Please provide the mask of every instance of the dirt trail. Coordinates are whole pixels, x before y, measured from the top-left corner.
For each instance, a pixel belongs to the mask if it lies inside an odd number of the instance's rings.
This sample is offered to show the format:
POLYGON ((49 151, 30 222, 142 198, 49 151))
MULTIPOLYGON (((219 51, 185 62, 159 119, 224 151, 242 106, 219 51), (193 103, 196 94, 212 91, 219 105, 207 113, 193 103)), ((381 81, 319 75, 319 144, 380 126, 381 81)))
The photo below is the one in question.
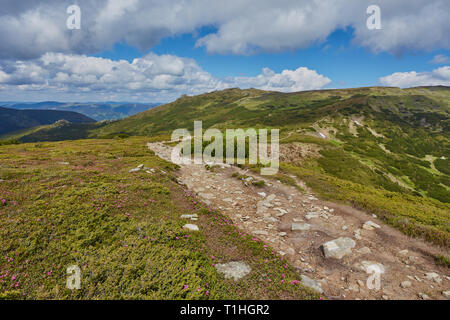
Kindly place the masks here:
MULTIPOLYGON (((309 191, 304 194, 294 187, 285 185, 232 166, 223 165, 212 171, 206 169, 204 165, 192 163, 180 166, 178 182, 184 184, 204 202, 219 210, 233 220, 240 228, 264 241, 286 258, 293 264, 309 285, 323 290, 323 295, 330 299, 448 299, 450 287, 450 273, 448 268, 436 266, 433 257, 438 254, 448 255, 448 252, 417 239, 412 239, 382 222, 369 214, 344 205, 319 200, 309 191), (340 259, 325 257, 321 244, 342 237, 352 238, 356 244, 350 253, 340 259), (385 272, 380 275, 381 289, 369 289, 367 285, 370 274, 366 272, 369 265, 377 265, 385 272), (265 187, 257 187, 231 176, 235 171, 266 182, 265 187), (374 222, 376 227, 362 226, 368 221, 374 222)), ((173 148, 163 143, 149 143, 148 147, 163 159, 171 161, 171 153, 173 148)), ((300 180, 298 185, 304 185, 300 180)))

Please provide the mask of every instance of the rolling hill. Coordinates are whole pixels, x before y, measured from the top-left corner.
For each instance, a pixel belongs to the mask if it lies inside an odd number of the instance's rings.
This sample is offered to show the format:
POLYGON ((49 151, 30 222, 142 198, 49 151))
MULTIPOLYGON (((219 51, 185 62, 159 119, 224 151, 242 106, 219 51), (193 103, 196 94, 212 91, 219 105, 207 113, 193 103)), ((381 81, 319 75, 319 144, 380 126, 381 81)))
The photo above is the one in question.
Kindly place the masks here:
POLYGON ((231 89, 194 96, 184 96, 173 102, 118 121, 100 123, 51 125, 18 133, 13 137, 23 142, 68 140, 73 139, 169 135, 176 128, 186 128, 192 130, 194 120, 203 120, 203 128, 279 128, 281 133, 282 153, 282 170, 287 173, 297 175, 323 197, 351 203, 356 206, 385 215, 389 222, 410 234, 419 234, 437 242, 448 242, 449 225, 447 218, 439 222, 430 218, 427 212, 444 209, 450 202, 450 105, 450 87, 423 87, 404 89, 385 87, 311 91, 291 93, 271 92, 253 89, 231 89), (415 204, 407 213, 404 201, 415 204), (392 200, 386 202, 386 198, 398 199, 398 203, 392 200))
POLYGON ((71 111, 81 113, 89 117, 98 121, 107 120, 115 120, 124 118, 147 110, 159 105, 158 103, 139 103, 117 102, 93 103, 66 103, 51 101, 44 101, 46 102, 32 103, 5 103, 4 105, 9 108, 23 110, 35 109, 36 110, 50 110, 71 111))
POLYGON ((54 123, 60 120, 65 120, 74 124, 83 123, 92 123, 96 121, 82 114, 70 111, 37 110, 17 110, 8 108, 0 107, 0 121, 1 125, 0 130, 0 135, 9 133, 20 130, 54 123))

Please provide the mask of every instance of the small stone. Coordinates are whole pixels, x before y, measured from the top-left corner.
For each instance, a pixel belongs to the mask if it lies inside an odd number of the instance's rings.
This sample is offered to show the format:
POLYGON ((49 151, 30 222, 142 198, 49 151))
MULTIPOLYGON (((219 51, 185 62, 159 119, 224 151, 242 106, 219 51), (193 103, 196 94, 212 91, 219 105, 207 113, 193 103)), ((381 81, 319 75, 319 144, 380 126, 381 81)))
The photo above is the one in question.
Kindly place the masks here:
POLYGON ((409 281, 403 281, 402 283, 401 281, 400 287, 406 289, 404 288, 408 288, 411 287, 412 283, 409 281))
POLYGON ((407 255, 409 251, 406 249, 402 250, 401 249, 398 253, 401 255, 406 256, 407 255))
POLYGON ((185 214, 183 215, 182 216, 181 214, 180 219, 189 219, 198 218, 198 215, 196 214, 185 214))
POLYGON ((342 230, 345 231, 349 228, 346 226, 342 226, 342 230))
POLYGON ((285 232, 281 232, 278 234, 282 237, 288 236, 287 235, 287 233, 285 232))
POLYGON ((310 278, 307 276, 302 274, 301 276, 302 280, 302 284, 307 287, 312 289, 322 294, 323 292, 322 286, 320 282, 310 278))
POLYGON ((428 281, 433 281, 437 283, 441 283, 442 281, 442 280, 438 274, 433 272, 431 273, 425 273, 425 279, 430 280, 428 281))
POLYGON ((199 229, 197 225, 191 224, 187 224, 183 226, 183 229, 190 231, 199 231, 199 229))
POLYGON ((357 285, 358 283, 359 287, 363 288, 364 286, 364 282, 360 280, 357 280, 357 285))
POLYGON ((260 192, 257 194, 264 198, 266 197, 266 193, 264 192, 260 192))
POLYGON ((137 166, 137 169, 143 169, 144 168, 144 164, 141 164, 137 166))
POLYGON ((363 229, 371 231, 372 230, 376 229, 381 228, 379 225, 371 221, 367 221, 362 227, 363 229))
POLYGON ((132 173, 140 171, 140 169, 138 168, 132 168, 134 169, 130 169, 129 172, 130 173, 132 173))
POLYGON ((445 298, 450 298, 450 291, 443 291, 442 294, 445 298))
POLYGON ((389 296, 386 295, 382 295, 382 299, 385 300, 389 300, 389 296))
POLYGON ((235 281, 237 281, 249 274, 251 271, 251 267, 244 262, 240 262, 234 261, 235 262, 231 262, 224 264, 216 264, 215 267, 218 272, 224 274, 226 279, 234 278, 232 279, 235 281))
POLYGON ((430 298, 427 294, 423 293, 419 293, 418 295, 421 299, 425 300, 429 300, 430 298))
POLYGON ((311 226, 310 224, 304 223, 305 224, 299 223, 292 223, 291 228, 292 231, 306 231, 310 230, 311 226))
POLYGON ((363 247, 361 248, 357 251, 361 254, 370 254, 371 252, 370 248, 366 247, 363 247))
POLYGON ((355 247, 356 244, 354 240, 350 238, 346 238, 342 237, 325 243, 322 246, 325 257, 328 258, 332 257, 333 258, 340 259, 346 255, 350 254, 352 250, 351 249, 355 247))

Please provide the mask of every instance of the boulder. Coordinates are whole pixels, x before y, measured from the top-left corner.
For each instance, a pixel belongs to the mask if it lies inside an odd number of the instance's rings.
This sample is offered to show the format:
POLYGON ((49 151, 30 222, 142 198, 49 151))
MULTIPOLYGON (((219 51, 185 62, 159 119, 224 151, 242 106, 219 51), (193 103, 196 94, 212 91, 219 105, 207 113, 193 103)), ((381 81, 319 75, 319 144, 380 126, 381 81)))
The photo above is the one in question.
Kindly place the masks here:
POLYGON ((354 240, 350 238, 346 237, 342 237, 325 243, 322 246, 323 251, 326 258, 333 258, 340 259, 349 254, 352 252, 352 248, 354 248, 356 244, 354 240))
POLYGON ((304 286, 314 290, 322 294, 323 292, 322 286, 320 282, 316 280, 312 279, 307 276, 302 274, 301 276, 302 280, 302 283, 304 286))

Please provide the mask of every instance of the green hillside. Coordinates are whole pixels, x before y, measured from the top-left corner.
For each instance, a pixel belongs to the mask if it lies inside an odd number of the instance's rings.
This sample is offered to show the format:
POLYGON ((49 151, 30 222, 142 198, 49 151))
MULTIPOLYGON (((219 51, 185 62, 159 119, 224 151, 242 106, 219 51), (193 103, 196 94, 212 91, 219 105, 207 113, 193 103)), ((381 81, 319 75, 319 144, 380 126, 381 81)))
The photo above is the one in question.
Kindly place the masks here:
POLYGON ((283 159, 282 168, 285 173, 297 175, 323 197, 350 203, 383 216, 387 222, 412 235, 421 236, 440 244, 448 245, 450 228, 449 206, 450 200, 450 116, 450 87, 422 87, 406 89, 379 87, 312 91, 293 93, 270 92, 253 89, 244 90, 231 89, 194 96, 184 96, 173 102, 119 121, 83 125, 67 124, 63 126, 48 126, 10 136, 23 142, 94 138, 108 138, 134 136, 170 135, 171 131, 178 128, 192 129, 194 120, 203 120, 203 128, 281 128, 281 142, 286 149, 305 146, 316 151, 300 159, 283 159))
POLYGON ((8 108, 0 107, 0 135, 9 133, 20 130, 54 123, 60 120, 65 120, 74 123, 92 123, 96 121, 82 114, 76 112, 68 111, 44 110, 17 110, 8 108))

